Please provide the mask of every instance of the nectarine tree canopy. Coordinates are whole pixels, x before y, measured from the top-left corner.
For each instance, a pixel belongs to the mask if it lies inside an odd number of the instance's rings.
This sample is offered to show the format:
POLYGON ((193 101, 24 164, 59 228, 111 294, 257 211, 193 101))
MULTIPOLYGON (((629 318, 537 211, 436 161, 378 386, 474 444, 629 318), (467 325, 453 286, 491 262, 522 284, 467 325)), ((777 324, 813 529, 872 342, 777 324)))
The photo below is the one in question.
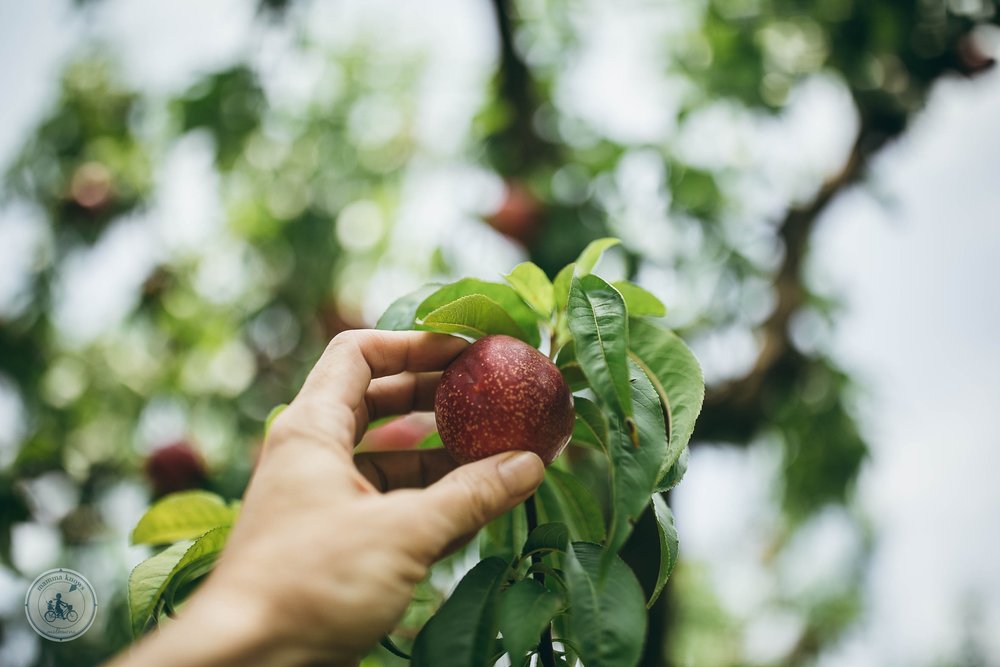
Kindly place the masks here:
MULTIPOLYGON (((632 361, 603 366, 596 347, 566 348, 557 361, 572 384, 573 363, 606 379, 578 401, 574 440, 594 446, 628 431, 612 423, 611 430, 598 405, 616 405, 624 418, 645 410, 645 423, 655 422, 657 397, 680 392, 650 485, 665 491, 679 480, 692 449, 708 443, 771 448, 780 456, 781 529, 764 540, 779 555, 797 529, 824 506, 846 502, 867 450, 851 405, 855 383, 824 346, 839 306, 835 297, 808 275, 808 252, 817 221, 845 190, 863 180, 879 151, 905 133, 941 77, 974 77, 994 64, 983 46, 984 26, 998 22, 998 2, 857 2, 852 0, 707 0, 658 6, 493 0, 486 12, 494 52, 482 71, 461 68, 472 93, 435 98, 427 92, 456 76, 460 62, 422 58, 397 33, 318 31, 324 14, 297 0, 260 0, 254 29, 287 60, 250 50, 239 61, 200 74, 178 90, 148 90, 109 46, 95 42, 75 55, 63 71, 57 94, 11 163, 4 166, 0 206, 25 206, 34 216, 36 241, 15 290, 0 304, 0 392, 19 414, 11 454, 0 460, 0 564, 17 572, 12 552, 14 526, 49 521, 22 483, 52 476, 79 500, 54 526, 63 552, 123 559, 118 535, 103 507, 122 488, 154 489, 143 475, 150 449, 178 439, 203 455, 208 476, 192 475, 190 484, 233 502, 243 493, 266 420, 274 406, 287 402, 328 340, 342 329, 377 325, 403 329, 434 314, 462 334, 443 284, 509 283, 480 289, 475 318, 541 345, 538 312, 618 308, 629 320, 632 361), (796 152, 779 128, 798 102, 815 88, 843 104, 851 132, 841 146, 777 180, 746 153, 746 134, 759 137, 758 154, 796 152), (638 76, 642 104, 614 97, 615 85, 594 91, 586 75, 615 53, 593 40, 602 12, 622 12, 647 67, 638 76), (752 355, 709 375, 705 404, 696 424, 695 398, 679 386, 656 386, 675 361, 682 337, 696 350, 733 332, 753 340, 752 355), (80 325, 103 298, 100 280, 81 294, 79 276, 126 263, 136 270, 113 275, 125 297, 115 316, 80 325), (197 167, 195 188, 208 195, 185 207, 184 191, 170 188, 177 171, 197 167), (590 276, 603 249, 606 280, 590 276), (296 76, 307 76, 294 95, 281 85, 296 76), (623 240, 613 248, 589 242, 614 236, 623 240), (653 335, 661 323, 681 338, 653 335)), ((694 572, 667 580, 682 556, 666 499, 657 495, 651 511, 627 497, 595 497, 590 489, 605 489, 582 470, 577 477, 555 469, 538 495, 544 524, 545 505, 561 507, 574 540, 624 544, 623 556, 647 594, 655 590, 642 652, 616 654, 623 664, 740 665, 740 621, 729 618, 694 572)), ((856 573, 836 595, 788 601, 804 619, 801 637, 780 661, 809 665, 857 615, 856 573)), ((621 561, 601 573, 600 559, 588 545, 569 548, 580 612, 565 622, 609 629, 615 639, 640 631, 648 616, 615 618, 576 586, 607 575, 626 595, 638 594, 621 561)), ((96 664, 132 640, 125 581, 105 603, 102 629, 66 646, 42 642, 40 663, 96 664)), ((523 516, 490 527, 479 540, 489 557, 461 584, 478 595, 497 586, 511 534, 528 539, 523 516)), ((424 582, 403 626, 418 629, 442 597, 440 587, 424 582)), ((545 623, 558 611, 551 592, 523 579, 513 594, 533 603, 545 623)), ((535 629, 502 608, 496 622, 520 646, 535 629)), ((580 344, 596 330, 554 331, 580 344)), ((610 651, 598 634, 579 653, 610 651)), ((78 1, 77 13, 89 11, 99 0, 78 1)), ((371 659, 387 664, 396 658, 381 650, 371 659)))

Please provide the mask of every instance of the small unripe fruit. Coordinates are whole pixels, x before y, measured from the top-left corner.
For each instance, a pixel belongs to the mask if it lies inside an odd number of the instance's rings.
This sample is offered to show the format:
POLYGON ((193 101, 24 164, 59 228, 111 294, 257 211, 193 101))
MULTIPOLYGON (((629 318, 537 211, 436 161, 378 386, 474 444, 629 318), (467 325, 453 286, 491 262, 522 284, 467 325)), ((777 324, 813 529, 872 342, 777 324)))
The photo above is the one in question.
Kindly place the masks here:
POLYGON ((160 447, 151 453, 145 463, 145 471, 152 484, 155 497, 183 490, 200 488, 204 486, 207 480, 207 474, 204 462, 199 453, 187 442, 181 441, 160 447))
POLYGON ((574 422, 572 394, 557 367, 535 348, 515 338, 503 335, 491 335, 481 339, 462 352, 443 373, 435 398, 435 414, 440 435, 445 446, 456 460, 465 463, 510 450, 533 451, 548 465, 559 455, 570 439, 574 422))

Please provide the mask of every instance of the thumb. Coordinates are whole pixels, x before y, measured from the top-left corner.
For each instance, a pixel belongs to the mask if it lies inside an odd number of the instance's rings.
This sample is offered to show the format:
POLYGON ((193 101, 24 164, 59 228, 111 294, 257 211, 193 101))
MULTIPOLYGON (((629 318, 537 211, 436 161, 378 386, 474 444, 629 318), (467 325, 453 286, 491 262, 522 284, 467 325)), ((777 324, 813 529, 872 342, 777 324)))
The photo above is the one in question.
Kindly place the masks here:
POLYGON ((522 502, 536 490, 544 478, 544 465, 538 456, 530 452, 509 452, 460 466, 421 493, 421 510, 441 518, 444 527, 439 536, 441 551, 450 544, 477 531, 491 521, 522 502))

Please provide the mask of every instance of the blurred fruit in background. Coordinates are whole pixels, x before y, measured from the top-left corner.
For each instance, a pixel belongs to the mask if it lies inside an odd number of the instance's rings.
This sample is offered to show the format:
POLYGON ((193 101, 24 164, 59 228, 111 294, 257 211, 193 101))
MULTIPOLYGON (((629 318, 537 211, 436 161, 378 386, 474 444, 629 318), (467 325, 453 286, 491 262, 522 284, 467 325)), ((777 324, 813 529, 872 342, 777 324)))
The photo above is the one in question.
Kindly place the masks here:
POLYGON ((499 208, 485 218, 488 224, 497 231, 527 247, 531 247, 539 235, 544 224, 544 209, 540 201, 525 184, 516 180, 508 180, 505 184, 505 191, 499 208))
POLYGON ((145 473, 152 486, 154 496, 158 497, 179 491, 202 488, 207 484, 208 476, 204 459, 189 441, 178 441, 155 448, 147 457, 145 463, 145 473))
POLYGON ((70 196, 75 203, 88 210, 95 210, 108 206, 113 196, 113 185, 111 172, 100 162, 86 162, 78 167, 74 172, 70 184, 70 196))

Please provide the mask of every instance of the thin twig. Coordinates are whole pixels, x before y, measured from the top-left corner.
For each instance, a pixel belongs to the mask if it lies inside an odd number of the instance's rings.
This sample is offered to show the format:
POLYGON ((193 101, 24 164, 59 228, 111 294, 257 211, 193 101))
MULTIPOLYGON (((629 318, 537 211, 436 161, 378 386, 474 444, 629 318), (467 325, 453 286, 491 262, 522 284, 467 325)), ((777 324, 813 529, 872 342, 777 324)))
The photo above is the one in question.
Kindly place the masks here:
MULTIPOLYGON (((556 667, 551 628, 550 622, 541 634, 537 650, 542 667, 556 667)), ((536 502, 535 496, 533 494, 525 503, 527 519, 527 526, 529 535, 538 525, 536 502)), ((544 572, 534 571, 533 578, 544 586, 544 572)), ((533 564, 540 563, 543 556, 539 553, 533 553, 531 559, 533 564)))

